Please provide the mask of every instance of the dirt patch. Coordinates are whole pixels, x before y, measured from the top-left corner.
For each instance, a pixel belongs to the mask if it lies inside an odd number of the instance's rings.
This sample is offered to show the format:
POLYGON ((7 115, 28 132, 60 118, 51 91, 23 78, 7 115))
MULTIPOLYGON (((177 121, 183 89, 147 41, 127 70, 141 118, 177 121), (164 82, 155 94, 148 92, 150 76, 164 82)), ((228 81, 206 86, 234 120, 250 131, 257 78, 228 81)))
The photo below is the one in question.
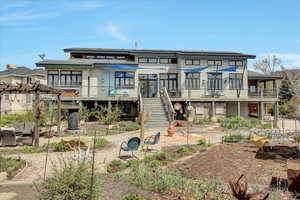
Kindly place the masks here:
POLYGON ((38 200, 38 194, 36 190, 32 184, 18 184, 14 185, 0 185, 0 200, 28 200, 38 200))
POLYGON ((191 178, 210 178, 219 179, 227 182, 229 178, 236 177, 242 174, 244 174, 249 182, 253 184, 266 185, 270 185, 271 181, 273 177, 284 179, 287 179, 286 164, 286 159, 296 159, 297 155, 290 153, 296 150, 296 147, 288 146, 277 146, 272 149, 267 149, 263 152, 259 151, 255 146, 250 143, 239 143, 235 144, 224 144, 213 147, 207 151, 198 154, 182 162, 175 163, 170 165, 169 169, 191 178))

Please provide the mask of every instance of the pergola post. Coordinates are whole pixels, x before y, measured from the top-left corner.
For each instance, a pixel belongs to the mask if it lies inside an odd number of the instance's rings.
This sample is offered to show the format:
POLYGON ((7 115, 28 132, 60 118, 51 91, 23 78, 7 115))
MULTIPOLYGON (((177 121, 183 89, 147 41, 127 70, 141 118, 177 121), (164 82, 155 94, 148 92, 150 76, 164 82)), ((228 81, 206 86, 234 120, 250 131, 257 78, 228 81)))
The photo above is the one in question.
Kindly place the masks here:
POLYGON ((57 131, 58 135, 61 135, 61 94, 58 94, 57 97, 57 102, 58 116, 57 127, 57 131))
POLYGON ((37 149, 39 146, 39 129, 41 113, 40 97, 40 93, 41 92, 37 91, 35 97, 36 95, 35 104, 35 122, 33 138, 33 144, 37 149))
POLYGON ((237 103, 237 116, 240 117, 241 117, 241 104, 239 100, 237 103))

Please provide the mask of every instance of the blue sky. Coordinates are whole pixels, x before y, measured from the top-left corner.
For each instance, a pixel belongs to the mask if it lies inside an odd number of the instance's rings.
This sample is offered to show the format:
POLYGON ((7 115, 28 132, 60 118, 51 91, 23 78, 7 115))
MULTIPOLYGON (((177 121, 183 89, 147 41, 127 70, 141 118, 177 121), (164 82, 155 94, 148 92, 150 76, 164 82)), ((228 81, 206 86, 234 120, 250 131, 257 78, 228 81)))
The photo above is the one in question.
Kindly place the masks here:
POLYGON ((154 49, 208 50, 221 50, 242 52, 256 55, 260 57, 269 54, 277 54, 285 64, 294 67, 300 67, 300 0, 229 0, 223 1, 219 0, 187 0, 183 1, 169 0, 39 0, 0 0, 0 71, 8 63, 35 68, 35 62, 39 61, 37 54, 46 53, 46 59, 63 59, 67 57, 62 48, 79 47, 126 48, 133 48, 136 40, 139 48, 154 49))

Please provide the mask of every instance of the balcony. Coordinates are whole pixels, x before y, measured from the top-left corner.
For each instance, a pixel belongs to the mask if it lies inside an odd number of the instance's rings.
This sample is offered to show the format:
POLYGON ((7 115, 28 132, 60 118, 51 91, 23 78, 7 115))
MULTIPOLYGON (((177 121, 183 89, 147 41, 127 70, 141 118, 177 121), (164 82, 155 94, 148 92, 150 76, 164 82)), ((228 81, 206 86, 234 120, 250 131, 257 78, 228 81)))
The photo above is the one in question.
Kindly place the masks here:
POLYGON ((248 97, 251 98, 278 98, 278 93, 276 88, 270 88, 272 89, 266 88, 257 88, 253 89, 248 89, 248 97))

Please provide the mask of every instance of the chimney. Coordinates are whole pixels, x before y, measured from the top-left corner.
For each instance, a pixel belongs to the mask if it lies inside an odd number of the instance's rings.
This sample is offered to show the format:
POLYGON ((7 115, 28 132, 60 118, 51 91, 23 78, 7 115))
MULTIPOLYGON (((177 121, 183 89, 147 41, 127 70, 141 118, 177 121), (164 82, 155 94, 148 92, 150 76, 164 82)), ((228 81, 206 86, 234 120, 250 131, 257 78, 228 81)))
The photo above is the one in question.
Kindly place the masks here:
POLYGON ((6 69, 13 69, 17 68, 15 64, 6 64, 6 69))

